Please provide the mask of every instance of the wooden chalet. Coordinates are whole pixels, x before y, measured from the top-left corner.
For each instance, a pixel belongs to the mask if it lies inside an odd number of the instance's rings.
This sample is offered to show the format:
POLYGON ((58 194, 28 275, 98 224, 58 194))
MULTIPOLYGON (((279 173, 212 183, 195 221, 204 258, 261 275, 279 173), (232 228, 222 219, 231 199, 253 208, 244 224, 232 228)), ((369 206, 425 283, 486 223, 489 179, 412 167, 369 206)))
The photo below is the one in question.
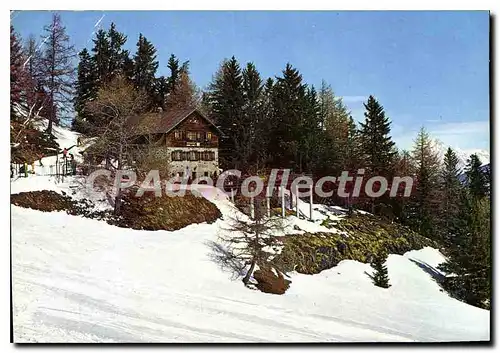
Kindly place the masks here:
POLYGON ((194 179, 201 176, 216 177, 219 173, 219 140, 222 134, 212 121, 197 109, 186 109, 166 111, 131 117, 128 122, 137 144, 149 145, 160 152, 168 165, 168 171, 171 176, 188 177, 194 179))

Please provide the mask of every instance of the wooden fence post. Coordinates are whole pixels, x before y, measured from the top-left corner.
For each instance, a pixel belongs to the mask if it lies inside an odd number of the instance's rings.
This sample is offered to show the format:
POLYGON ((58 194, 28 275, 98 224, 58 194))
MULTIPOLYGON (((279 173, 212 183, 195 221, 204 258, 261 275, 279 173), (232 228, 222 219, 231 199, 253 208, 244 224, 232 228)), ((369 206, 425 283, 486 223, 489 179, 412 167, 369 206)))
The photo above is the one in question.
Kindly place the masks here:
POLYGON ((281 201, 282 211, 282 217, 285 218, 285 194, 283 188, 284 187, 280 187, 282 202, 281 201))
POLYGON ((296 214, 297 218, 301 219, 300 218, 299 211, 299 206, 298 199, 299 201, 298 194, 298 185, 297 185, 295 190, 296 192, 295 196, 296 200, 295 199, 296 203, 296 214))
POLYGON ((313 219, 313 188, 311 184, 310 186, 310 221, 314 220, 313 219))
POLYGON ((254 219, 255 218, 254 203, 254 199, 253 195, 250 199, 250 207, 251 219, 254 219))

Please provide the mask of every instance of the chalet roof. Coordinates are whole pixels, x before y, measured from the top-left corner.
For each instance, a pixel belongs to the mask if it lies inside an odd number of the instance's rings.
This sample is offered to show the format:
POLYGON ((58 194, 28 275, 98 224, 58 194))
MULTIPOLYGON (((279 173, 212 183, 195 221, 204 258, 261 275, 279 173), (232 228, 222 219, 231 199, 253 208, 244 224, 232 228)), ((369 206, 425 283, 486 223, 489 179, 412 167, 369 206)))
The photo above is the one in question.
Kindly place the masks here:
POLYGON ((169 110, 165 112, 151 113, 140 115, 130 117, 127 123, 133 130, 134 135, 162 133, 167 133, 174 128, 184 120, 195 112, 197 113, 217 129, 217 130, 222 136, 222 133, 214 123, 205 115, 199 110, 195 108, 191 108, 187 109, 181 109, 169 110))

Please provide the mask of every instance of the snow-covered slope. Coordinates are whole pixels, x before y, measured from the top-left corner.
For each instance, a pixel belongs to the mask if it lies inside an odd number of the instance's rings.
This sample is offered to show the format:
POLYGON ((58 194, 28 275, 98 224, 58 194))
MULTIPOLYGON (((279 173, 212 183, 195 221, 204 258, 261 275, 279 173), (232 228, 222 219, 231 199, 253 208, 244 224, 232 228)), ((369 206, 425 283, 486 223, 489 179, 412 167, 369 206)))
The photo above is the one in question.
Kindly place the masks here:
MULTIPOLYGON (((282 296, 267 294, 245 288, 239 280, 233 280, 212 261, 207 242, 216 240, 224 219, 212 224, 196 224, 174 232, 129 230, 112 226, 104 222, 68 215, 62 212, 48 213, 12 206, 12 263, 15 342, 305 342, 323 341, 342 342, 373 341, 452 341, 489 340, 489 312, 457 301, 441 290, 430 274, 444 259, 436 249, 426 248, 400 255, 390 255, 387 263, 392 287, 384 289, 373 286, 365 272, 371 273, 371 266, 354 261, 342 261, 338 266, 314 276, 291 273, 291 288, 282 296)), ((12 181, 11 193, 42 189, 70 193, 77 180, 69 177, 64 180, 35 175, 12 181)), ((307 231, 336 231, 320 226, 327 212, 331 218, 341 217, 342 210, 316 204, 312 222, 290 216, 290 230, 294 224, 307 231)), ((215 203, 225 217, 238 212, 220 191, 208 188, 202 192, 205 197, 215 203)), ((61 148, 75 146, 78 134, 55 126, 54 131, 61 148)), ((309 205, 300 201, 299 210, 309 216, 309 205)), ((48 166, 54 157, 44 157, 43 163, 48 166)), ((89 197, 78 194, 74 197, 89 197)))
MULTIPOLYGON (((444 258, 436 249, 428 248, 400 255, 390 255, 387 262, 392 288, 382 289, 374 286, 365 272, 371 273, 370 265, 348 260, 315 276, 291 273, 291 287, 283 296, 267 294, 245 288, 239 280, 234 280, 211 260, 208 241, 216 240, 218 231, 224 220, 211 224, 196 224, 174 232, 160 231, 139 231, 115 227, 101 221, 72 216, 59 212, 48 213, 12 206, 12 263, 15 342, 286 342, 449 341, 489 340, 489 312, 450 298, 429 275, 444 258)), ((207 190, 203 195, 216 204, 224 215, 237 212, 225 196, 215 190, 207 190)), ((43 188, 49 187, 50 180, 35 176, 13 184, 13 191, 39 188, 33 185, 40 179, 43 188)))
POLYGON ((477 154, 483 165, 490 163, 490 154, 488 151, 480 149, 464 150, 457 147, 449 146, 445 145, 444 143, 437 139, 433 139, 431 142, 434 150, 437 154, 440 160, 443 161, 448 147, 451 147, 457 155, 459 162, 459 167, 462 171, 464 169, 471 154, 477 154))

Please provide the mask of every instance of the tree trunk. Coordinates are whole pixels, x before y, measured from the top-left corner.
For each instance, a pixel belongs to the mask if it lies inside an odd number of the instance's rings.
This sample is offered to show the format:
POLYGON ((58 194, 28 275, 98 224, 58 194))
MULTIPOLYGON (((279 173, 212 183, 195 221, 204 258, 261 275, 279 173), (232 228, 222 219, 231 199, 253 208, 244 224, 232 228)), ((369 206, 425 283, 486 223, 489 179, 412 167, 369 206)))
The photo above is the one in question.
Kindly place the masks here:
POLYGON ((243 279, 242 280, 245 285, 246 286, 247 286, 251 276, 254 270, 256 263, 256 262, 255 258, 253 258, 249 269, 247 273, 243 279))
MULTIPOLYGON (((121 180, 119 180, 118 183, 118 188, 116 193, 115 202, 114 213, 115 215, 119 215, 121 207, 122 202, 121 201, 121 187, 120 189, 121 180)), ((117 172, 120 172, 122 168, 122 161, 123 147, 123 143, 121 143, 120 146, 119 150, 118 161, 117 172)))

